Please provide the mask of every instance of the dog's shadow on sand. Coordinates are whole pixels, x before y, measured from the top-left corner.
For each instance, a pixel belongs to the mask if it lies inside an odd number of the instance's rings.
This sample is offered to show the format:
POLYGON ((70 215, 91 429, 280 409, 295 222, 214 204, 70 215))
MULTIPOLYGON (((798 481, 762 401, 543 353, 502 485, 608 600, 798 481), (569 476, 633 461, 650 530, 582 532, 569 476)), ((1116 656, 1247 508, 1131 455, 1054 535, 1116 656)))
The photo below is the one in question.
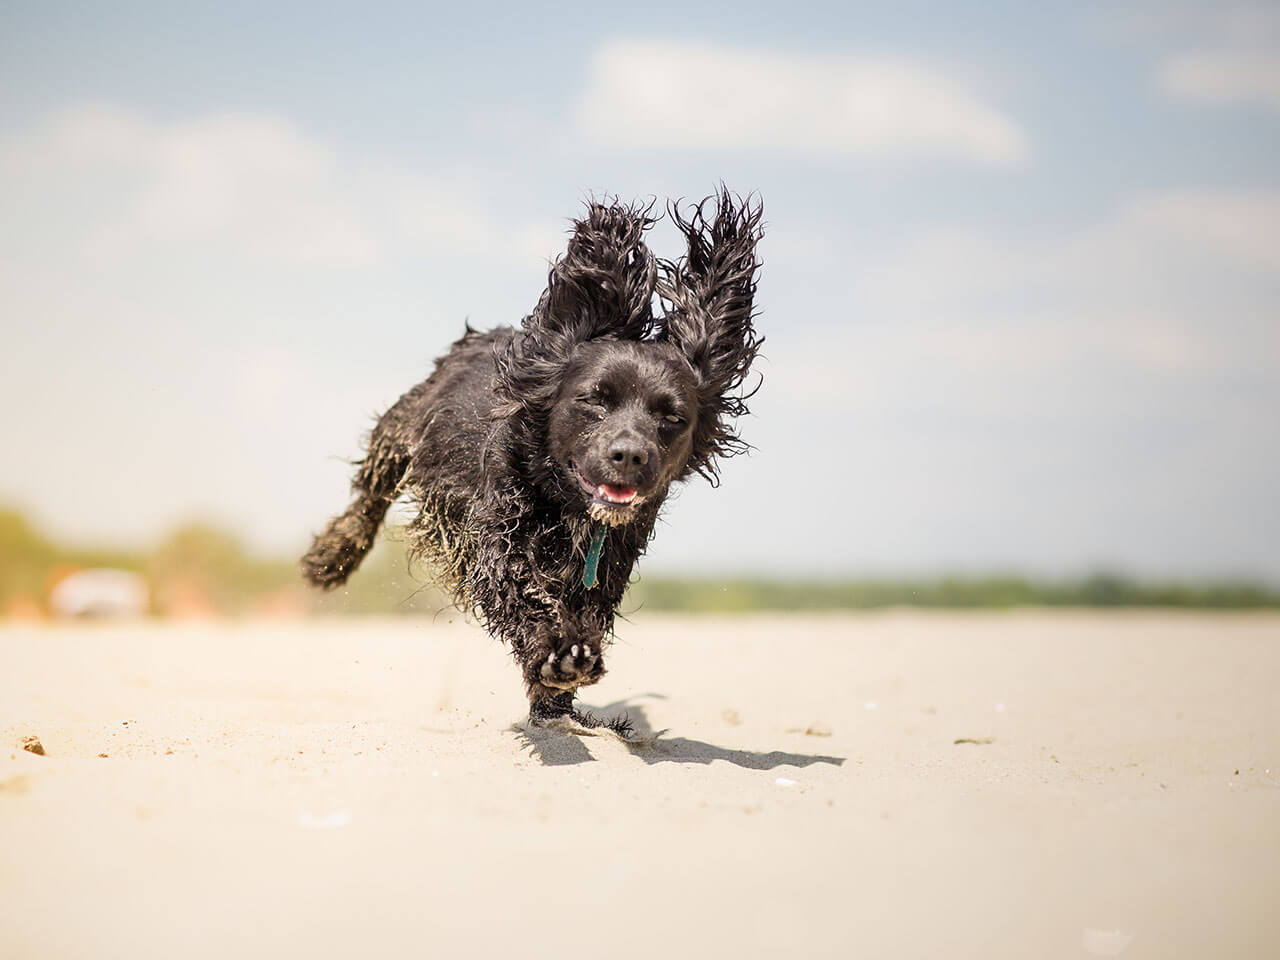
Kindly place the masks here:
MULTIPOLYGON (((546 766, 569 765, 596 760, 588 746, 591 739, 611 740, 625 746, 632 754, 650 765, 663 763, 708 764, 718 759, 747 769, 770 770, 780 766, 806 767, 815 764, 843 765, 846 758, 822 755, 800 754, 781 751, 759 752, 727 748, 690 738, 666 736, 668 730, 654 731, 643 706, 632 698, 597 707, 583 705, 583 709, 606 723, 624 717, 630 730, 624 736, 608 726, 585 727, 570 720, 561 720, 538 724, 525 721, 510 728, 532 756, 546 766)), ((647 694, 650 699, 666 699, 658 694, 647 694)))

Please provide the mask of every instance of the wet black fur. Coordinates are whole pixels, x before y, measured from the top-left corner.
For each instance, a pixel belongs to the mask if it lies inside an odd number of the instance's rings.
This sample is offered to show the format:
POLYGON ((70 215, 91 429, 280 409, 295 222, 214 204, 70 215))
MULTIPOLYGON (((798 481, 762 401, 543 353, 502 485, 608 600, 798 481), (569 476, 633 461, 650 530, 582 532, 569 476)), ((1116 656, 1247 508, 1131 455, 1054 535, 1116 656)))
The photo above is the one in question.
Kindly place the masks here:
POLYGON ((368 551, 389 505, 404 494, 419 508, 408 529, 411 547, 435 571, 461 608, 477 612, 491 633, 509 644, 523 672, 534 721, 572 713, 576 688, 599 680, 616 610, 638 558, 643 553, 670 485, 697 473, 717 482, 717 460, 744 451, 733 421, 747 410, 742 384, 761 342, 752 328, 762 208, 722 191, 683 214, 673 204, 670 211, 688 246, 684 257, 658 261, 644 243, 651 209, 593 202, 575 226, 566 252, 550 269, 547 288, 520 329, 470 330, 439 361, 429 378, 409 391, 379 419, 353 482, 354 502, 319 535, 301 563, 305 578, 326 589, 343 583, 368 551), (592 530, 599 521, 609 525, 595 587, 583 586, 582 574, 592 530), (637 489, 639 505, 619 506, 598 498, 603 484, 637 489), (661 317, 652 313, 655 292, 664 308, 661 317))

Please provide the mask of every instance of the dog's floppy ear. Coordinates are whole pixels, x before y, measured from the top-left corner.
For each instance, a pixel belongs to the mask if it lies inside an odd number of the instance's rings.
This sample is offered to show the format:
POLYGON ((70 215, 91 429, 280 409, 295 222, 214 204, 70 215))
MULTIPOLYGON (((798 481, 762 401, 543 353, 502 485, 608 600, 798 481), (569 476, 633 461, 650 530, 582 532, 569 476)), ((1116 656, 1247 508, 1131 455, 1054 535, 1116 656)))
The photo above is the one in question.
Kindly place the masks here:
POLYGON ((668 206, 672 219, 687 241, 688 255, 677 261, 661 261, 657 291, 667 307, 657 338, 671 343, 687 358, 698 378, 700 407, 689 468, 717 482, 717 459, 746 451, 747 445, 737 437, 732 420, 748 412, 746 401, 755 390, 744 394, 739 390, 763 341, 753 329, 753 307, 759 263, 755 248, 762 235, 762 206, 758 200, 734 198, 722 184, 719 192, 697 204, 685 219, 676 204, 668 206))
POLYGON ((575 220, 567 251, 550 268, 547 287, 532 314, 523 320, 526 331, 536 336, 540 335, 573 343, 600 338, 642 340, 653 330, 652 299, 657 276, 656 261, 643 241, 644 232, 655 222, 649 206, 628 206, 616 201, 609 203, 589 202, 584 218, 575 220))
POLYGON ((657 278, 656 261, 642 240, 645 232, 656 220, 650 216, 651 206, 627 206, 616 201, 609 203, 589 202, 585 216, 576 220, 566 253, 551 266, 547 287, 533 312, 523 320, 524 335, 515 337, 495 353, 495 414, 507 420, 521 450, 540 451, 548 417, 558 391, 565 365, 577 344, 593 339, 640 340, 653 333, 652 299, 657 278))

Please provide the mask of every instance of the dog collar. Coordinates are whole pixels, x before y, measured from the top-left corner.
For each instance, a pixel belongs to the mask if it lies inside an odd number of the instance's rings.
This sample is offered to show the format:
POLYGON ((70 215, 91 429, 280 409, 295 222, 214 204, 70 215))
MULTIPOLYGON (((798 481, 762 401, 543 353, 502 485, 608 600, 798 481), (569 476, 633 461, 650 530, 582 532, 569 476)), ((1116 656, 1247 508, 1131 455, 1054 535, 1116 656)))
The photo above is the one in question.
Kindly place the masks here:
POLYGON ((588 589, 594 588, 597 583, 597 571, 608 528, 606 524, 597 521, 594 528, 584 567, 582 582, 584 587, 588 589))

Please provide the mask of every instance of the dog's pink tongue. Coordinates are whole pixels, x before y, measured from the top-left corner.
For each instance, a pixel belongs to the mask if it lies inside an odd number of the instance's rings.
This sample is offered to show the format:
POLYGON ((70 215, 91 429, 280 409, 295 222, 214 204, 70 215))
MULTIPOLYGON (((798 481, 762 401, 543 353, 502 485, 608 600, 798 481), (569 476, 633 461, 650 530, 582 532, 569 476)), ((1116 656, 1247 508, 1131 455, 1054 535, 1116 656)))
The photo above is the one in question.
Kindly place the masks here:
POLYGON ((636 489, 631 487, 603 484, 598 487, 598 495, 603 499, 617 503, 627 503, 636 497, 636 489))

